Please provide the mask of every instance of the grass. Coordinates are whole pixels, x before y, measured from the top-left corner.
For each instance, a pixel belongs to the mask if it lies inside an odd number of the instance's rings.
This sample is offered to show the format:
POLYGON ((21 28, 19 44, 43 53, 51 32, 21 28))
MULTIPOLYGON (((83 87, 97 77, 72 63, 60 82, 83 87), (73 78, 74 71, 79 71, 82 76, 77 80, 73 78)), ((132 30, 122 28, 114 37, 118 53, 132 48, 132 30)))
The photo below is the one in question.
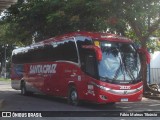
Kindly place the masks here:
POLYGON ((10 81, 11 79, 0 78, 0 81, 10 81))

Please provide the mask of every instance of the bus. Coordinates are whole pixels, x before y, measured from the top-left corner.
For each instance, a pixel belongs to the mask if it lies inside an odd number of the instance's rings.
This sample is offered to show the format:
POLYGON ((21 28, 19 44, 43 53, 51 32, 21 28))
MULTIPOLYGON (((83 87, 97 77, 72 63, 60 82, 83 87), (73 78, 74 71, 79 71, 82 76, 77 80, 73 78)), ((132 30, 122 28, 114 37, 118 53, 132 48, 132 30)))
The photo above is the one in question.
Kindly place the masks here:
POLYGON ((32 44, 28 46, 15 49, 12 53, 11 76, 11 85, 13 89, 20 90, 22 95, 26 95, 29 93, 40 93, 48 95, 66 98, 70 104, 74 105, 78 105, 81 101, 85 101, 102 104, 120 102, 130 102, 141 101, 143 92, 143 85, 141 71, 141 63, 139 53, 131 39, 114 34, 103 33, 93 32, 74 32, 71 33, 55 37, 36 43, 32 44))

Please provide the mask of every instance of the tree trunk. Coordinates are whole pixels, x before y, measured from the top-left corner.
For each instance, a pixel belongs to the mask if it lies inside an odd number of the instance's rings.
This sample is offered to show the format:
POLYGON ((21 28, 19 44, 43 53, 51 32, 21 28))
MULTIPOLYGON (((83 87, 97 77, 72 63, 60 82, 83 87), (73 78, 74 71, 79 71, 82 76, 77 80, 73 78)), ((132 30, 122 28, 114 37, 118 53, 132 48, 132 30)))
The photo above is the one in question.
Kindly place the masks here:
MULTIPOLYGON (((141 54, 141 60, 142 74, 143 86, 144 94, 147 90, 148 91, 147 77, 147 67, 146 58, 145 54, 141 54)), ((146 44, 143 40, 142 45, 143 50, 144 49, 147 49, 146 44)))
POLYGON ((144 54, 142 56, 142 64, 141 62, 142 70, 142 74, 143 86, 144 94, 147 90, 148 91, 147 77, 147 69, 146 58, 144 54))
MULTIPOLYGON (((154 90, 148 85, 147 80, 147 64, 146 60, 147 62, 146 56, 143 52, 141 55, 141 61, 142 73, 143 87, 144 92, 142 93, 145 95, 149 95, 147 94, 153 95, 150 93, 156 94, 160 94, 160 92, 158 90, 154 90)), ((143 41, 142 44, 142 49, 146 50, 147 48, 145 41, 143 41)))

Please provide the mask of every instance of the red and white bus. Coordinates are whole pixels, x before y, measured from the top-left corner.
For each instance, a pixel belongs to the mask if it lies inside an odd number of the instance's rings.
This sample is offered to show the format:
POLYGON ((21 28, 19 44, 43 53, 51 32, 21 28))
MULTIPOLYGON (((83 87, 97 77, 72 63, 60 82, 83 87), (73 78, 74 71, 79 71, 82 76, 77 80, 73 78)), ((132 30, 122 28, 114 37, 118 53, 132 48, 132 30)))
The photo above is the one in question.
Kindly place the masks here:
POLYGON ((143 86, 141 75, 141 65, 139 55, 137 50, 130 39, 113 34, 102 33, 82 32, 75 32, 73 33, 67 34, 39 42, 26 47, 24 47, 13 50, 12 57, 12 61, 11 78, 12 88, 17 90, 21 90, 21 94, 25 95, 30 92, 35 93, 40 93, 67 98, 71 104, 76 105, 82 100, 87 101, 98 103, 108 103, 138 101, 142 100, 143 86))

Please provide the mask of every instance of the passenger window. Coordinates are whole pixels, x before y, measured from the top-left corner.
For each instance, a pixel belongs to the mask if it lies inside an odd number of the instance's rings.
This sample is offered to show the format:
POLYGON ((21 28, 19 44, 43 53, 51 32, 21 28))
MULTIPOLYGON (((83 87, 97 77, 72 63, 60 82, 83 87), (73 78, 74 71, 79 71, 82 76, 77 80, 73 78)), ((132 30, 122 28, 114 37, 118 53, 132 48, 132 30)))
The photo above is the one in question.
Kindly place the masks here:
POLYGON ((96 67, 96 60, 94 55, 86 55, 85 60, 85 72, 93 77, 96 77, 97 76, 96 67))

